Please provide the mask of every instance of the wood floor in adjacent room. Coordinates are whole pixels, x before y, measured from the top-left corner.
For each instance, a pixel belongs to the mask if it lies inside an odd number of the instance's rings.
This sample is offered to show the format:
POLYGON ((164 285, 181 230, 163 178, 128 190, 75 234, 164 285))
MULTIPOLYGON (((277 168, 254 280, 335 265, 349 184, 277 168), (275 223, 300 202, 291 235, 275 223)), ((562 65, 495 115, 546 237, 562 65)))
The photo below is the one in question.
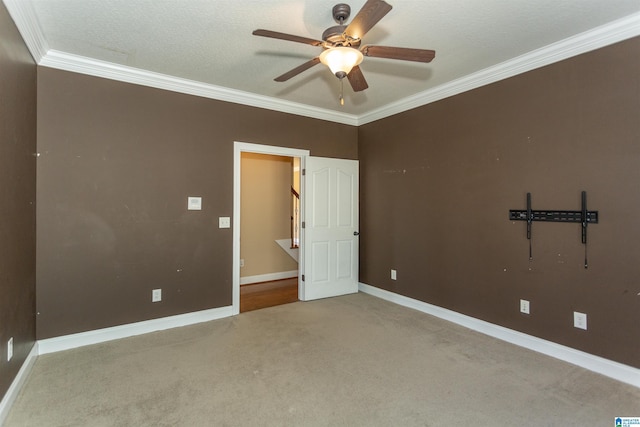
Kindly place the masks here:
POLYGON ((298 280, 295 276, 294 278, 243 285, 240 288, 240 313, 298 301, 298 280))

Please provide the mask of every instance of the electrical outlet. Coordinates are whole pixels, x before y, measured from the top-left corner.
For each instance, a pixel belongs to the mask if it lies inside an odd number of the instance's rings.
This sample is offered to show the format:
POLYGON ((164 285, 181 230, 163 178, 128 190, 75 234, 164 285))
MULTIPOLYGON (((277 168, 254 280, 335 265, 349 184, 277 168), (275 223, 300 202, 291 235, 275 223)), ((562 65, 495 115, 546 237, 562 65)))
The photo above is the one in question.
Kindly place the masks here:
POLYGON ((160 302, 162 299, 162 289, 156 289, 152 290, 152 302, 160 302))
POLYGON ((12 337, 8 340, 7 347, 7 362, 11 360, 13 356, 13 337, 12 337))
POLYGON ((244 259, 240 259, 240 267, 244 267, 245 265, 244 259))
POLYGON ((587 314, 578 312, 574 312, 574 327, 582 329, 587 330, 587 314))
POLYGON ((395 269, 391 269, 391 279, 393 280, 397 280, 397 273, 395 269))
POLYGON ((526 314, 530 314, 530 302, 527 300, 520 299, 520 312, 526 314))

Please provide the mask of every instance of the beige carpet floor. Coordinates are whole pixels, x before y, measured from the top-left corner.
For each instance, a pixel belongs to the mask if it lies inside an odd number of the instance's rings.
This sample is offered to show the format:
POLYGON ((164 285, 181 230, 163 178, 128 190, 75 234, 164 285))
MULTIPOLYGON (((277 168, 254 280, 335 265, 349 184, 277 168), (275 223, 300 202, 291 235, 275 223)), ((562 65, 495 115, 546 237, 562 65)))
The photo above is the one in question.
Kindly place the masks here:
POLYGON ((246 313, 234 317, 41 356, 36 362, 32 372, 6 420, 6 427, 21 426, 614 426, 614 416, 640 416, 640 390, 552 358, 480 334, 436 318, 362 293, 312 302, 299 302, 246 313))

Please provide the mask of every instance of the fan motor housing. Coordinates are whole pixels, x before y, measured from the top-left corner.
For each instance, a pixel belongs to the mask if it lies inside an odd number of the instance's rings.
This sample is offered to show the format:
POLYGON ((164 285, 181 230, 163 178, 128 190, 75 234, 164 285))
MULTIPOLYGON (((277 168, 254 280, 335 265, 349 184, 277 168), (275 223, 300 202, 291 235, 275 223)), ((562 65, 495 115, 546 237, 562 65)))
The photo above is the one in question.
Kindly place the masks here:
POLYGON ((358 47, 361 43, 361 39, 347 39, 344 34, 347 27, 346 25, 339 25, 328 28, 323 32, 322 36, 322 40, 323 40, 334 46, 358 47))

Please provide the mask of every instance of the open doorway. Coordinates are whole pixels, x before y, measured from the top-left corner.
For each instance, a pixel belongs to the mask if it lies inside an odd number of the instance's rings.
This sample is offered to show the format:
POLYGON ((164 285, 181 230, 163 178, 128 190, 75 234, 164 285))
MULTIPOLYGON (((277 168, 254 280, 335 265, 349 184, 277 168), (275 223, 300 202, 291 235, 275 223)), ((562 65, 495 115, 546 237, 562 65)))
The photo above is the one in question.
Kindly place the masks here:
POLYGON ((305 301, 342 295, 358 292, 358 229, 359 209, 358 205, 359 183, 358 160, 353 160, 309 156, 309 150, 303 150, 236 142, 234 146, 234 187, 232 289, 232 314, 240 313, 240 247, 241 225, 241 153, 248 152, 300 158, 302 170, 300 198, 300 216, 303 222, 300 238, 299 251, 298 287, 299 299, 305 301))
POLYGON ((242 152, 241 156, 240 221, 241 226, 240 245, 240 312, 244 312, 298 301, 298 292, 300 225, 300 158, 250 152, 242 152))
MULTIPOLYGON (((309 151, 288 148, 237 142, 234 145, 234 204, 233 227, 233 313, 237 315, 240 311, 240 292, 241 284, 246 285, 253 281, 265 282, 293 276, 299 287, 300 274, 298 264, 294 262, 295 269, 288 270, 282 263, 265 269, 265 262, 269 256, 284 259, 291 258, 285 252, 282 246, 278 246, 276 240, 291 240, 290 228, 291 224, 290 214, 292 171, 292 158, 302 159, 309 155, 309 151), (254 255, 248 254, 243 249, 241 258, 242 237, 249 237, 252 233, 251 229, 267 229, 272 226, 259 216, 264 213, 263 205, 249 209, 246 200, 244 207, 242 201, 243 196, 242 163, 243 154, 252 160, 258 162, 267 159, 283 158, 288 163, 290 184, 286 191, 286 202, 287 210, 285 226, 286 232, 281 236, 283 228, 281 223, 279 234, 270 236, 268 244, 270 256, 255 255, 261 251, 260 246, 265 243, 258 244, 258 249, 251 249, 254 255), (243 224, 244 209, 257 212, 257 221, 252 225, 243 224), (255 261, 249 261, 249 256, 255 261), (242 259, 244 266, 240 267, 242 259), (266 271, 270 270, 283 270, 281 271, 266 271), (261 158, 257 155, 267 156, 261 158), (243 275, 241 279, 241 267, 243 275), (244 227, 248 228, 245 233, 244 227)), ((304 239, 298 239, 299 252, 303 250, 304 239)), ((301 187, 298 195, 303 196, 301 187)), ((245 189, 244 191, 254 191, 245 189)))

